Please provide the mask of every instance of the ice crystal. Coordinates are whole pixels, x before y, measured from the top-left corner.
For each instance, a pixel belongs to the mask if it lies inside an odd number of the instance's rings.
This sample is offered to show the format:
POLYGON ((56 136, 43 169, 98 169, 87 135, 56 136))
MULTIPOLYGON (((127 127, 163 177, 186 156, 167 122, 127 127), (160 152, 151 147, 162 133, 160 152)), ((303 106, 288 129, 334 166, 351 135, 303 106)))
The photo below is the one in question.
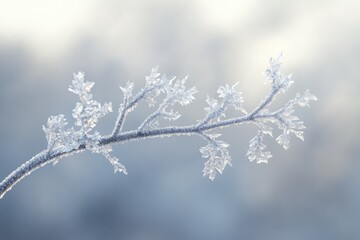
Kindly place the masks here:
POLYGON ((132 92, 134 85, 134 83, 127 81, 129 82, 127 82, 125 87, 122 87, 120 86, 121 91, 123 92, 124 98, 128 99, 129 98, 132 96, 132 92))
POLYGON ((223 98, 224 104, 225 105, 233 106, 236 110, 239 110, 246 114, 247 113, 243 106, 242 107, 243 99, 240 92, 236 90, 236 86, 239 84, 237 83, 231 87, 227 84, 224 86, 220 86, 217 92, 218 92, 220 98, 223 98))
POLYGON ((69 91, 70 91, 78 95, 81 101, 76 103, 76 107, 73 110, 73 116, 75 120, 75 125, 81 127, 81 131, 86 135, 95 127, 99 119, 107 114, 112 111, 112 103, 106 103, 102 105, 98 102, 92 99, 92 94, 90 93, 91 89, 94 85, 94 82, 84 82, 84 73, 80 72, 74 75, 74 79, 69 87, 69 91))
POLYGON ((172 79, 168 79, 165 75, 161 75, 158 71, 158 67, 154 67, 151 71, 149 76, 146 76, 146 82, 144 92, 148 92, 145 99, 149 104, 149 106, 155 106, 157 101, 156 100, 156 99, 160 94, 164 92, 164 85, 168 83, 172 79))
POLYGON ((303 95, 297 93, 294 99, 290 100, 285 106, 285 107, 279 110, 276 114, 276 118, 278 127, 283 130, 283 133, 276 138, 277 142, 285 148, 283 149, 288 149, 290 146, 290 137, 291 133, 300 139, 304 141, 303 130, 305 127, 303 121, 299 121, 298 117, 294 115, 295 109, 295 104, 301 107, 305 107, 305 106, 309 107, 309 102, 318 100, 318 99, 307 90, 303 95))
POLYGON ((146 87, 150 87, 158 85, 160 81, 160 78, 159 78, 161 74, 158 71, 158 67, 155 67, 151 69, 150 75, 145 77, 146 81, 146 87))
POLYGON ((263 142, 264 132, 263 130, 259 130, 257 135, 252 139, 250 141, 249 150, 248 148, 247 156, 250 161, 256 161, 256 163, 268 163, 268 161, 272 156, 270 152, 269 151, 265 151, 266 146, 263 142))
POLYGON ((67 152, 77 148, 80 145, 78 140, 80 135, 73 128, 65 129, 67 123, 64 115, 59 115, 55 116, 50 116, 47 123, 47 127, 43 126, 44 131, 48 142, 48 146, 47 147, 48 151, 52 150, 56 152, 63 151, 67 152))
POLYGON ((186 89, 185 85, 187 77, 183 78, 185 79, 178 80, 174 78, 173 78, 167 82, 170 84, 165 85, 165 90, 167 95, 166 100, 167 101, 169 105, 173 105, 176 103, 178 103, 184 106, 190 103, 196 98, 193 95, 198 92, 197 91, 195 87, 193 87, 187 90, 186 89))
POLYGON ((155 106, 153 105, 156 104, 156 99, 161 93, 165 93, 166 96, 163 99, 161 104, 159 104, 158 109, 146 118, 143 123, 139 126, 138 130, 141 131, 155 129, 159 127, 159 122, 157 121, 161 118, 172 121, 177 120, 181 115, 177 112, 172 109, 168 110, 166 109, 178 103, 183 106, 188 104, 195 99, 194 94, 198 92, 195 87, 188 89, 187 90, 185 85, 187 77, 180 80, 176 79, 175 77, 169 78, 164 74, 162 75, 157 72, 157 68, 153 68, 150 74, 150 76, 146 78, 147 83, 146 84, 148 90, 142 90, 148 92, 146 98, 151 106, 155 106))
POLYGON ((276 58, 270 58, 268 67, 265 71, 266 80, 265 83, 271 83, 272 87, 277 89, 281 89, 282 92, 284 92, 295 82, 293 81, 292 80, 292 74, 286 75, 285 76, 281 74, 280 70, 281 66, 281 62, 282 54, 281 54, 276 58))
MULTIPOLYGON (((255 123, 258 125, 259 129, 263 135, 268 135, 272 137, 273 137, 273 128, 265 123, 267 123, 266 119, 265 121, 263 120, 259 120, 255 123)), ((269 122, 274 122, 270 120, 269 122)))
POLYGON ((317 99, 317 97, 310 93, 309 89, 307 90, 306 90, 304 94, 302 96, 298 93, 296 96, 296 104, 297 104, 301 107, 310 107, 309 102, 312 101, 316 101, 317 99))
POLYGON ((62 114, 55 116, 50 116, 48 119, 47 123, 47 127, 43 126, 43 129, 46 135, 47 140, 48 144, 48 149, 50 149, 55 143, 55 142, 59 140, 59 134, 63 132, 64 126, 67 124, 64 115, 60 115, 62 114))
POLYGON ((216 140, 216 138, 221 135, 210 135, 205 138, 208 140, 208 144, 205 146, 200 148, 200 151, 202 155, 202 157, 208 159, 204 164, 203 175, 209 177, 209 179, 214 180, 217 172, 221 174, 227 165, 231 165, 231 157, 230 157, 228 149, 227 149, 229 145, 223 141, 219 140, 216 140))
POLYGON ((228 85, 218 87, 218 97, 222 100, 220 101, 207 95, 206 102, 208 106, 204 108, 207 115, 205 119, 199 123, 202 125, 209 123, 207 122, 219 121, 226 116, 225 112, 226 112, 229 106, 233 106, 237 110, 239 110, 244 113, 247 113, 243 106, 242 107, 243 99, 240 92, 236 90, 237 83, 231 87, 228 85))
POLYGON ((114 169, 114 173, 120 172, 118 173, 121 173, 122 172, 127 175, 127 171, 125 167, 120 163, 118 158, 115 157, 110 155, 111 150, 112 152, 112 147, 109 145, 103 146, 99 145, 98 141, 96 140, 94 140, 86 147, 94 153, 97 153, 103 155, 112 165, 114 169))
MULTIPOLYGON (((220 107, 218 100, 213 98, 208 95, 206 99, 206 102, 208 105, 209 106, 204 108, 204 109, 207 114, 210 115, 216 112, 217 112, 220 107)), ((225 116, 224 114, 223 116, 225 116)))

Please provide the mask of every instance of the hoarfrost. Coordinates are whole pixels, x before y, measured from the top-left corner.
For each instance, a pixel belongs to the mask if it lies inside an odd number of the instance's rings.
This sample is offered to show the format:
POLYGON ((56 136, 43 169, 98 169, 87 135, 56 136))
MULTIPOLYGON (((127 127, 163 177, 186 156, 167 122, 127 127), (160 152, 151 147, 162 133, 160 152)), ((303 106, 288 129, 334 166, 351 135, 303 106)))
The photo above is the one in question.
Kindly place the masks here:
MULTIPOLYGON (((84 81, 84 72, 79 72, 74 75, 74 79, 69 87, 69 91, 79 96, 81 102, 77 102, 75 107, 72 112, 72 115, 75 120, 75 126, 80 127, 77 131, 73 127, 65 130, 64 128, 67 124, 64 115, 52 116, 48 119, 47 127, 43 126, 43 129, 46 135, 48 142, 47 152, 69 152, 73 150, 78 149, 80 145, 85 145, 85 148, 91 150, 92 152, 102 154, 114 166, 115 172, 122 172, 126 173, 125 167, 119 163, 117 158, 110 156, 111 148, 110 146, 101 146, 99 143, 101 135, 98 131, 92 132, 100 118, 113 111, 112 110, 112 103, 105 103, 102 105, 98 102, 92 99, 91 90, 95 83, 84 81)), ((127 98, 131 97, 131 93, 134 85, 128 81, 126 87, 122 88, 123 93, 127 98)), ((54 159, 53 163, 54 165, 59 161, 54 159)))
POLYGON ((277 110, 270 110, 269 106, 280 92, 284 92, 293 85, 292 75, 284 75, 280 72, 282 54, 276 58, 271 58, 265 71, 266 83, 270 83, 271 87, 270 91, 263 101, 252 111, 248 114, 243 105, 244 100, 241 93, 235 89, 238 84, 221 86, 217 89, 218 99, 207 96, 204 118, 189 126, 171 126, 161 127, 159 120, 163 119, 171 121, 177 120, 182 114, 174 110, 176 104, 183 106, 187 105, 195 99, 196 87, 186 88, 187 77, 180 79, 173 77, 168 78, 165 74, 160 74, 157 67, 153 68, 149 75, 145 77, 145 85, 137 94, 133 94, 134 83, 127 82, 125 86, 119 86, 123 96, 123 101, 119 107, 118 114, 112 134, 104 136, 94 130, 99 120, 112 111, 112 103, 101 104, 93 99, 91 91, 95 83, 84 81, 84 72, 77 72, 69 87, 69 91, 79 96, 80 100, 75 106, 72 112, 75 122, 75 126, 69 128, 64 115, 50 116, 46 126, 42 126, 47 140, 47 148, 19 167, 0 183, 0 198, 18 182, 33 171, 51 162, 55 164, 62 157, 85 150, 103 155, 112 165, 115 173, 120 172, 127 174, 126 168, 120 163, 118 158, 110 155, 112 148, 110 144, 153 137, 159 137, 196 134, 201 136, 208 144, 200 148, 201 156, 206 159, 203 170, 203 175, 214 181, 217 173, 222 173, 227 165, 232 165, 227 143, 218 139, 221 135, 212 131, 218 128, 245 123, 255 123, 258 127, 258 134, 250 140, 247 156, 249 160, 259 163, 267 163, 272 156, 266 149, 264 142, 265 135, 273 136, 273 125, 277 126, 282 132, 275 140, 287 150, 290 146, 290 138, 292 134, 304 141, 304 123, 295 114, 295 107, 309 107, 310 101, 317 101, 316 97, 307 90, 302 94, 297 93, 293 99, 277 110), (152 107, 158 105, 156 109, 144 119, 137 129, 124 132, 122 130, 127 114, 134 110, 143 99, 152 107), (226 118, 226 113, 231 106, 245 115, 232 118, 226 118))
POLYGON ((250 141, 249 150, 248 148, 247 155, 248 159, 252 162, 252 161, 256 161, 256 163, 268 163, 268 160, 272 157, 271 152, 267 151, 265 151, 266 146, 263 142, 264 132, 265 131, 259 130, 257 135, 252 139, 250 141))

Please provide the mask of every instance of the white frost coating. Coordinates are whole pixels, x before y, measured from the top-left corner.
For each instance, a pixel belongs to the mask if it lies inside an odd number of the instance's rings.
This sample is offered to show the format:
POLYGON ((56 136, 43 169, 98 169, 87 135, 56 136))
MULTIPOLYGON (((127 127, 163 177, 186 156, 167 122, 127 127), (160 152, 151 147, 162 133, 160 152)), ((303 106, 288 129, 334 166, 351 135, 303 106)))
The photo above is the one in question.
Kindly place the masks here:
POLYGON ((263 143, 263 139, 265 132, 260 129, 258 132, 258 133, 254 138, 250 140, 250 145, 247 154, 248 159, 251 161, 256 161, 258 164, 263 163, 268 163, 268 160, 272 157, 271 152, 267 151, 264 151, 266 147, 267 146, 263 143))
POLYGON ((203 126, 210 122, 215 121, 220 121, 221 119, 226 117, 225 113, 229 106, 233 106, 236 110, 240 110, 242 112, 246 114, 248 112, 242 107, 243 99, 241 93, 237 91, 235 87, 239 83, 237 83, 231 87, 228 85, 220 86, 217 91, 219 98, 223 99, 220 102, 216 99, 207 96, 206 101, 209 106, 205 107, 204 109, 207 115, 199 124, 199 126, 203 126))
POLYGON ((94 130, 99 119, 112 111, 111 103, 102 104, 92 99, 91 90, 95 83, 84 81, 84 73, 80 72, 74 75, 74 79, 68 90, 79 96, 81 102, 77 102, 72 114, 75 120, 75 126, 67 128, 68 123, 63 115, 50 116, 47 122, 47 126, 42 126, 48 142, 47 148, 19 167, 3 180, 0 184, 0 199, 18 182, 33 171, 51 162, 56 163, 60 158, 86 150, 103 155, 114 167, 114 172, 122 172, 127 174, 126 168, 120 163, 118 158, 110 155, 112 144, 148 138, 182 135, 199 135, 208 143, 200 148, 201 156, 206 159, 202 173, 213 181, 217 173, 222 173, 227 165, 231 165, 231 159, 228 148, 230 144, 218 139, 221 134, 214 133, 213 130, 224 127, 246 123, 255 123, 259 129, 257 134, 251 141, 246 155, 250 160, 259 163, 267 163, 272 156, 264 143, 265 135, 272 137, 272 127, 277 126, 282 132, 275 140, 287 150, 290 145, 290 138, 292 134, 303 140, 304 123, 294 114, 296 106, 309 107, 310 101, 317 101, 316 97, 308 90, 303 94, 298 94, 279 109, 273 110, 268 108, 279 92, 284 92, 294 83, 290 75, 282 75, 280 71, 281 66, 280 57, 270 59, 269 65, 265 71, 266 82, 271 85, 270 91, 254 110, 248 113, 243 106, 244 101, 241 94, 236 88, 237 84, 232 86, 226 85, 218 88, 218 99, 207 96, 206 101, 205 116, 192 125, 163 127, 159 123, 160 119, 175 121, 182 115, 174 110, 173 105, 178 104, 185 107, 195 99, 194 94, 198 92, 194 87, 187 89, 185 85, 187 77, 181 79, 171 78, 159 73, 157 67, 153 68, 150 73, 145 79, 145 85, 137 94, 133 94, 134 83, 129 82, 119 88, 123 95, 123 100, 119 107, 117 119, 111 135, 103 135, 94 130), (122 129, 128 114, 135 109, 141 100, 147 101, 150 107, 158 106, 136 129, 124 132, 122 129), (232 118, 225 118, 230 106, 241 112, 241 116, 232 118))
POLYGON ((98 102, 92 99, 92 94, 90 93, 93 86, 94 86, 94 82, 84 82, 84 73, 80 72, 74 75, 74 79, 69 87, 69 91, 70 91, 78 95, 81 101, 76 103, 76 107, 73 110, 73 116, 75 120, 75 125, 81 127, 80 131, 83 133, 84 137, 91 137, 90 132, 96 125, 99 119, 107 114, 112 111, 112 103, 106 103, 102 105, 98 102))
POLYGON ((229 165, 231 166, 231 158, 228 150, 229 144, 225 143, 226 142, 219 140, 215 139, 221 135, 219 134, 214 134, 210 135, 202 134, 203 137, 207 140, 208 144, 206 146, 199 148, 203 158, 208 158, 204 165, 203 174, 205 176, 209 176, 209 179, 214 180, 217 172, 222 173, 226 166, 229 165))
POLYGON ((185 85, 187 77, 181 80, 178 80, 174 77, 168 79, 164 73, 160 78, 158 72, 157 74, 157 69, 153 69, 149 77, 146 78, 147 82, 146 86, 152 86, 157 84, 160 86, 156 89, 154 89, 155 94, 150 92, 148 95, 147 100, 151 103, 150 106, 153 106, 156 102, 156 97, 163 93, 166 95, 161 103, 156 110, 146 118, 138 128, 139 132, 140 131, 155 129, 159 127, 158 119, 162 118, 173 121, 177 119, 181 116, 178 112, 176 112, 172 109, 169 110, 166 108, 174 106, 177 103, 184 106, 190 103, 196 98, 193 95, 198 92, 195 87, 193 87, 187 90, 186 89, 185 85), (156 81, 154 78, 154 75, 158 77, 156 81))

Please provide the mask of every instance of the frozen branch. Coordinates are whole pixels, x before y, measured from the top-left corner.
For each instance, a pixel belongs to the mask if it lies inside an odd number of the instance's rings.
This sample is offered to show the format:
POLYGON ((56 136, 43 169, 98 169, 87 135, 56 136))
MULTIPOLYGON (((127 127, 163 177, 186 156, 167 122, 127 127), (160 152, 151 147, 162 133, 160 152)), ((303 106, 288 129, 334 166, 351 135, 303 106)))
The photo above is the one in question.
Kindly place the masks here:
POLYGON ((266 82, 271 84, 270 92, 253 111, 247 113, 243 107, 243 99, 240 92, 236 91, 236 84, 232 86, 227 85, 219 87, 218 92, 219 100, 208 96, 206 100, 208 105, 205 109, 205 117, 193 125, 185 126, 179 126, 161 127, 157 120, 162 118, 166 120, 175 121, 182 115, 172 109, 175 104, 186 105, 195 99, 193 95, 198 91, 194 88, 185 89, 186 78, 179 80, 175 78, 169 78, 157 72, 157 68, 153 68, 150 75, 146 77, 146 85, 134 97, 132 93, 134 83, 128 82, 125 87, 120 87, 123 94, 123 101, 119 108, 116 122, 111 135, 103 136, 94 129, 99 119, 113 110, 110 102, 102 105, 93 99, 90 92, 94 82, 85 82, 83 73, 74 74, 74 79, 68 90, 79 96, 80 100, 76 105, 72 114, 75 120, 75 127, 65 128, 67 124, 65 117, 61 115, 48 117, 47 126, 42 126, 48 142, 47 148, 16 169, 0 183, 0 199, 4 196, 15 184, 35 170, 49 163, 56 164, 59 159, 86 150, 101 154, 112 164, 115 173, 119 172, 128 173, 125 168, 116 157, 110 155, 113 144, 142 139, 178 135, 200 135, 208 144, 200 148, 201 156, 207 159, 204 165, 203 174, 213 180, 217 173, 222 173, 227 165, 232 165, 227 143, 218 139, 221 135, 211 132, 216 129, 249 122, 256 124, 259 129, 257 134, 250 142, 249 148, 246 154, 250 161, 255 161, 259 163, 267 163, 272 156, 269 151, 265 151, 264 136, 268 135, 272 137, 272 125, 275 125, 284 132, 275 140, 287 150, 290 145, 290 135, 292 134, 303 140, 303 131, 305 127, 298 117, 293 115, 296 105, 302 107, 309 106, 309 102, 318 99, 307 90, 303 95, 298 94, 283 107, 272 112, 268 108, 279 92, 285 92, 292 84, 291 75, 281 75, 280 70, 280 57, 271 60, 265 72, 266 82), (124 132, 122 130, 125 123, 127 114, 132 111, 141 100, 146 100, 150 106, 154 106, 160 96, 164 96, 157 109, 144 120, 137 129, 124 132), (231 106, 242 112, 242 116, 231 118, 226 118, 226 113, 231 106))

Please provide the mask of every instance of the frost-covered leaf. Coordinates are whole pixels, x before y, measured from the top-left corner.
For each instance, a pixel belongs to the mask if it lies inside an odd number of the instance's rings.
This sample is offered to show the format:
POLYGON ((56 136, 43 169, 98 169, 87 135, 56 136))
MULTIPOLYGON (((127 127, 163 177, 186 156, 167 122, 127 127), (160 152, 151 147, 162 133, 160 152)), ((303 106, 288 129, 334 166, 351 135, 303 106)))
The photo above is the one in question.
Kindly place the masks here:
POLYGON ((76 75, 74 72, 74 79, 69 87, 69 91, 79 95, 82 101, 89 101, 92 97, 92 95, 90 93, 91 90, 95 83, 93 82, 85 82, 84 80, 84 76, 85 76, 84 72, 78 72, 76 75))
POLYGON ((248 159, 252 162, 252 161, 256 161, 256 163, 268 163, 268 161, 272 156, 270 152, 269 151, 265 151, 266 146, 263 142, 264 132, 260 130, 259 130, 257 135, 252 139, 250 141, 249 150, 248 148, 247 155, 248 159))
POLYGON ((301 131, 291 130, 291 132, 295 134, 295 136, 302 140, 303 142, 304 140, 304 138, 303 131, 301 131))
POLYGON ((102 146, 99 145, 97 140, 96 139, 97 138, 101 137, 100 136, 96 134, 96 135, 95 139, 92 140, 94 141, 89 141, 88 144, 87 148, 93 152, 93 153, 97 153, 103 155, 112 165, 114 169, 114 173, 121 172, 122 172, 127 175, 127 171, 125 167, 120 163, 118 158, 111 156, 110 153, 112 151, 112 147, 110 145, 102 146))
POLYGON ((65 115, 59 115, 55 116, 50 116, 48 119, 47 123, 47 127, 43 126, 43 131, 45 132, 48 143, 48 149, 51 148, 57 139, 58 137, 58 133, 63 131, 64 126, 67 124, 66 120, 64 116, 65 115))
POLYGON ((309 102, 312 101, 317 101, 317 97, 310 93, 309 89, 305 91, 305 93, 301 96, 298 95, 299 97, 297 101, 296 102, 299 106, 304 107, 310 107, 309 102))
POLYGON ((219 105, 218 100, 215 99, 208 96, 207 95, 206 101, 209 106, 204 108, 205 112, 208 114, 210 114, 216 111, 219 107, 219 105))
POLYGON ((92 96, 90 92, 94 84, 93 82, 88 82, 84 81, 84 73, 80 72, 74 75, 74 80, 72 81, 72 85, 70 85, 69 90, 70 91, 78 95, 79 95, 81 102, 78 102, 73 110, 73 116, 75 120, 75 125, 81 127, 81 131, 86 135, 95 127, 99 119, 107 114, 107 113, 112 112, 112 103, 106 103, 102 106, 98 101, 92 100, 92 96))
POLYGON ((239 84, 237 83, 230 87, 227 83, 225 86, 221 86, 219 87, 217 92, 218 92, 220 98, 223 98, 223 102, 224 101, 226 106, 231 105, 237 110, 239 110, 246 114, 247 113, 243 106, 242 107, 243 99, 240 92, 236 90, 236 86, 239 84))
POLYGON ((274 119, 279 128, 283 130, 283 133, 277 137, 276 141, 286 149, 290 148, 290 135, 291 133, 300 139, 304 141, 303 130, 305 127, 303 121, 299 121, 299 117, 294 115, 295 109, 295 105, 299 105, 301 107, 309 106, 309 101, 316 101, 317 98, 307 90, 303 95, 297 93, 294 99, 290 100, 283 108, 278 111, 274 119))
POLYGON ((206 119, 210 121, 216 119, 219 121, 221 120, 219 119, 226 117, 225 113, 226 107, 223 101, 221 104, 220 104, 217 99, 212 98, 208 96, 207 95, 206 102, 208 103, 208 107, 205 107, 204 109, 207 114, 207 115, 206 119))
POLYGON ((243 106, 242 107, 243 99, 240 92, 237 91, 236 88, 237 83, 231 87, 229 85, 221 86, 219 87, 217 92, 219 97, 221 100, 220 102, 216 99, 207 96, 206 101, 208 105, 208 106, 204 108, 205 111, 207 115, 203 121, 199 123, 201 124, 205 124, 207 123, 215 120, 220 121, 222 117, 226 117, 225 113, 229 106, 233 106, 236 110, 239 110, 243 112, 243 113, 247 113, 243 106))
POLYGON ((194 87, 187 90, 185 85, 187 77, 183 79, 179 80, 174 77, 168 79, 165 74, 161 75, 158 74, 153 70, 149 77, 147 79, 148 90, 143 90, 150 105, 156 105, 156 97, 160 95, 161 93, 165 93, 166 95, 156 111, 149 115, 138 128, 139 132, 145 129, 154 129, 158 127, 157 119, 163 118, 167 120, 174 120, 178 119, 181 115, 177 112, 175 112, 171 109, 170 111, 166 110, 169 106, 172 106, 178 103, 181 105, 186 105, 195 99, 194 95, 197 91, 194 87))
POLYGON ((268 67, 266 69, 264 73, 266 77, 266 79, 265 83, 270 83, 274 86, 278 86, 279 83, 282 78, 280 71, 281 66, 281 62, 282 54, 281 54, 276 58, 270 58, 268 67))
POLYGON ((165 89, 167 85, 171 84, 171 82, 176 78, 170 78, 169 80, 165 74, 161 75, 157 70, 159 69, 157 67, 152 69, 150 75, 146 77, 146 84, 144 89, 142 90, 147 93, 146 94, 145 99, 148 103, 150 107, 155 106, 156 102, 157 102, 156 99, 161 93, 165 92, 165 89))
POLYGON ((282 145, 285 150, 289 149, 290 145, 290 131, 288 129, 284 129, 284 132, 276 138, 277 142, 281 145, 282 145))
POLYGON ((273 136, 272 134, 273 128, 266 124, 266 121, 262 119, 261 119, 257 121, 256 120, 256 124, 259 126, 259 130, 265 135, 270 135, 272 138, 273 136))
POLYGON ((108 159, 113 166, 114 168, 114 173, 118 173, 119 171, 119 173, 123 172, 126 176, 128 174, 126 168, 120 163, 118 158, 114 157, 109 157, 108 159))
POLYGON ((120 88, 123 93, 125 98, 128 98, 132 96, 132 92, 134 85, 134 83, 127 81, 129 82, 127 82, 125 87, 121 87, 120 85, 120 88))
POLYGON ((200 152, 201 152, 203 158, 209 159, 205 162, 203 171, 203 175, 209 177, 209 179, 214 180, 215 176, 216 176, 216 172, 222 173, 226 166, 229 165, 231 166, 231 158, 227 149, 229 145, 226 143, 222 141, 218 140, 214 141, 210 141, 208 145, 205 146, 200 148, 200 152))
POLYGON ((48 140, 48 145, 47 149, 50 150, 62 151, 66 152, 70 151, 79 147, 79 140, 82 136, 72 128, 68 129, 63 128, 67 125, 64 115, 58 115, 56 116, 50 116, 47 123, 47 127, 43 126, 43 129, 46 134, 47 142, 48 140))
POLYGON ((80 133, 74 130, 74 128, 70 128, 65 131, 60 132, 59 135, 60 142, 59 147, 61 150, 62 151, 68 152, 74 149, 77 149, 80 145, 79 139, 82 137, 80 133))
POLYGON ((271 83, 273 89, 281 89, 281 91, 285 93, 286 91, 294 82, 292 79, 292 74, 286 75, 282 75, 280 71, 281 67, 281 63, 282 53, 276 58, 270 58, 268 67, 266 69, 264 73, 265 73, 266 79, 265 83, 271 83))
POLYGON ((294 82, 292 79, 292 74, 290 74, 286 76, 282 76, 281 82, 280 83, 282 92, 285 93, 290 87, 294 82))
POLYGON ((149 76, 147 76, 145 77, 146 81, 146 86, 148 87, 153 86, 159 83, 160 79, 161 78, 159 78, 161 74, 159 73, 158 72, 158 67, 153 67, 155 68, 152 68, 150 73, 149 76))
POLYGON ((183 106, 184 106, 190 103, 195 99, 194 94, 198 92, 197 91, 195 87, 190 88, 187 91, 185 85, 187 78, 186 76, 184 79, 178 80, 174 78, 169 81, 169 84, 165 86, 165 90, 167 94, 166 100, 167 99, 169 105, 174 105, 175 103, 179 103, 183 106))

